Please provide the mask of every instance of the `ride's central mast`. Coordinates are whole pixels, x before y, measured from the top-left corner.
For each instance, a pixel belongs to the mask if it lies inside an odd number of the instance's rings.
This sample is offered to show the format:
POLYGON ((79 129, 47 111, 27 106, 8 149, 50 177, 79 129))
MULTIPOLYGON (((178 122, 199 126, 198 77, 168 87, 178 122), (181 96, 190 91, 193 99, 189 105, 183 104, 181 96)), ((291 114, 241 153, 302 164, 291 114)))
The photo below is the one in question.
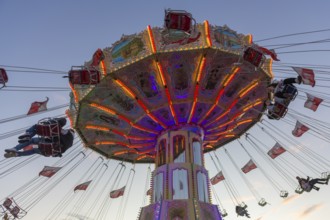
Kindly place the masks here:
POLYGON ((152 188, 151 203, 149 206, 143 207, 139 217, 140 220, 159 219, 157 220, 174 219, 176 220, 183 219, 195 220, 200 219, 208 219, 217 220, 222 218, 217 206, 211 204, 210 189, 208 173, 204 166, 204 159, 202 147, 204 132, 200 127, 194 126, 188 126, 178 129, 168 130, 158 137, 156 146, 157 152, 155 162, 155 169, 152 176, 152 188))

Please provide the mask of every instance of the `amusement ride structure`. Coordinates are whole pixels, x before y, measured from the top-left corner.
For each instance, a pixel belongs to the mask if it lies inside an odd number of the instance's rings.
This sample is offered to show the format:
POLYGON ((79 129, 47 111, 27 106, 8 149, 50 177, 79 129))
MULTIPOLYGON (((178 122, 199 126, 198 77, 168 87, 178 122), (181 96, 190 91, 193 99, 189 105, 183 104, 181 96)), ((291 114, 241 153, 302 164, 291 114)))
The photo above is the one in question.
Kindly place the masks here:
MULTIPOLYGON (((71 91, 69 108, 66 114, 85 147, 107 158, 134 164, 154 164, 155 169, 152 173, 150 192, 150 204, 141 208, 138 219, 143 220, 220 220, 227 215, 226 211, 211 202, 211 187, 224 179, 221 172, 211 179, 205 167, 205 153, 211 153, 244 135, 248 136, 247 131, 262 120, 261 116, 268 115, 269 119, 278 120, 286 115, 289 105, 297 96, 297 90, 294 85, 283 86, 282 91, 285 95, 285 102, 275 101, 271 115, 268 107, 270 99, 269 85, 273 82, 272 61, 278 61, 275 51, 260 46, 253 42, 252 36, 240 34, 226 26, 214 26, 207 21, 197 24, 191 14, 184 10, 165 10, 164 27, 149 27, 137 34, 125 35, 110 47, 99 49, 94 53, 93 58, 82 66, 75 66, 69 71, 68 76, 71 91)), ((6 214, 10 213, 13 219, 22 217, 27 213, 18 206, 12 198, 8 197, 1 206, 6 214)), ((295 67, 300 79, 299 83, 315 86, 313 70, 295 67)), ((277 143, 267 154, 274 159, 286 150, 277 143)), ((237 203, 236 214, 249 217, 244 203, 237 203)), ((8 78, 5 69, 0 68, 0 84, 5 88, 8 78)), ((258 166, 252 158, 241 172, 246 173, 258 166)), ((309 129, 297 122, 295 136, 300 136, 309 129)), ((314 112, 321 101, 314 97, 308 97, 314 101, 310 107, 314 112)), ((59 171, 47 166, 45 177, 50 177, 59 171)), ((111 192, 110 197, 115 198, 124 194, 125 186, 121 191, 111 192)), ((264 206, 268 203, 261 197, 257 204, 264 206)), ((288 192, 282 190, 279 195, 284 198, 288 197, 288 192)), ((74 190, 86 190, 90 181, 86 184, 74 190)), ((304 190, 298 187, 295 192, 301 194, 304 190)), ((327 171, 322 176, 329 178, 327 171)), ((52 156, 53 148, 47 156, 52 156)), ((57 149, 56 153, 62 153, 57 149)))
POLYGON ((152 175, 152 204, 142 209, 139 219, 221 219, 221 215, 216 205, 211 205, 209 175, 204 166, 204 153, 214 150, 241 136, 260 119, 265 109, 264 102, 268 98, 267 87, 273 76, 271 70, 273 61, 265 56, 252 41, 252 36, 239 34, 227 27, 212 26, 207 21, 197 25, 191 15, 184 11, 167 10, 165 14, 165 28, 150 27, 138 34, 124 36, 110 47, 96 52, 92 60, 79 69, 75 68, 69 72, 73 93, 69 113, 72 124, 87 147, 109 158, 136 163, 155 163, 155 169, 152 175))

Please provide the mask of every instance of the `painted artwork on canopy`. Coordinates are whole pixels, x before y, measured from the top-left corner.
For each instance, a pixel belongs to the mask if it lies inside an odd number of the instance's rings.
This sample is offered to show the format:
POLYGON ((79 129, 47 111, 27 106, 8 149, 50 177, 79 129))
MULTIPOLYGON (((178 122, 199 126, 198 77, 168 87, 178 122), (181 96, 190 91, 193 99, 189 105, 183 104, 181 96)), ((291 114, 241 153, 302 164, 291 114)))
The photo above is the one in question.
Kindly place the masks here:
POLYGON ((137 36, 132 35, 130 36, 124 36, 118 43, 114 45, 111 51, 112 64, 113 63, 123 62, 126 60, 133 57, 138 55, 144 48, 144 44, 141 38, 137 36))
POLYGON ((216 26, 213 30, 213 35, 215 42, 216 46, 217 46, 230 49, 241 49, 241 41, 237 33, 226 26, 216 26))

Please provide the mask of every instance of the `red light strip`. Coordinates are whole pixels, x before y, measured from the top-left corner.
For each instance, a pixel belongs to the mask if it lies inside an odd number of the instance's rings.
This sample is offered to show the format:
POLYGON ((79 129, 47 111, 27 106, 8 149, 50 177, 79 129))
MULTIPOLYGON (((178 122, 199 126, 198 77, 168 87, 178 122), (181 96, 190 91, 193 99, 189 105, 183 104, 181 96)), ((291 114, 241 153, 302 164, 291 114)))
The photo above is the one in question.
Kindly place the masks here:
POLYGON ((142 101, 143 100, 138 99, 138 98, 133 91, 124 84, 124 83, 117 79, 115 81, 127 94, 133 98, 135 98, 140 106, 142 107, 147 114, 153 121, 157 123, 164 128, 168 127, 165 125, 158 119, 153 115, 151 114, 149 110, 142 101))
POLYGON ((174 119, 176 125, 178 124, 178 120, 175 112, 173 106, 172 100, 170 94, 170 93, 167 87, 165 78, 162 66, 161 65, 159 62, 156 62, 157 68, 159 72, 165 91, 169 106, 171 114, 174 119))
POLYGON ((154 39, 152 30, 150 25, 148 25, 147 28, 149 39, 152 50, 152 53, 156 53, 156 48, 155 41, 154 39))
POLYGON ((220 89, 218 94, 216 98, 214 103, 207 113, 198 121, 198 124, 201 124, 209 115, 215 108, 218 104, 218 103, 224 92, 225 87, 230 83, 231 83, 234 78, 235 75, 239 72, 240 68, 239 67, 235 67, 231 70, 231 74, 230 75, 225 78, 227 79, 225 79, 221 89, 220 89))
POLYGON ((158 134, 158 132, 156 132, 150 129, 145 128, 141 126, 137 125, 130 120, 124 116, 123 116, 111 109, 96 103, 91 103, 90 106, 91 106, 98 109, 117 116, 121 119, 125 121, 131 125, 131 126, 135 128, 149 133, 158 134))
POLYGON ((198 99, 199 87, 199 83, 202 76, 203 71, 205 67, 206 60, 205 56, 203 56, 200 64, 198 70, 196 80, 196 84, 194 94, 194 99, 193 103, 188 119, 187 123, 190 123, 193 116, 195 112, 196 104, 198 99))

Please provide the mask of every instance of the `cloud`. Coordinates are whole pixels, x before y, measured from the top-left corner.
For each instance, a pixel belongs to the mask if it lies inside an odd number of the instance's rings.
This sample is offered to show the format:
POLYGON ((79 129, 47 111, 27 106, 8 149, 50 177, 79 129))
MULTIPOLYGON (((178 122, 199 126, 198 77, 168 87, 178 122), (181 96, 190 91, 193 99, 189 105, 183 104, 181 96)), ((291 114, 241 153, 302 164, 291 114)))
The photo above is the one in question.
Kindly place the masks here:
POLYGON ((302 212, 301 211, 300 217, 305 217, 313 212, 318 210, 325 205, 322 203, 320 203, 309 207, 302 212))
POLYGON ((294 201, 300 196, 296 194, 291 196, 290 196, 283 200, 282 203, 284 205, 286 205, 293 202, 294 201))

